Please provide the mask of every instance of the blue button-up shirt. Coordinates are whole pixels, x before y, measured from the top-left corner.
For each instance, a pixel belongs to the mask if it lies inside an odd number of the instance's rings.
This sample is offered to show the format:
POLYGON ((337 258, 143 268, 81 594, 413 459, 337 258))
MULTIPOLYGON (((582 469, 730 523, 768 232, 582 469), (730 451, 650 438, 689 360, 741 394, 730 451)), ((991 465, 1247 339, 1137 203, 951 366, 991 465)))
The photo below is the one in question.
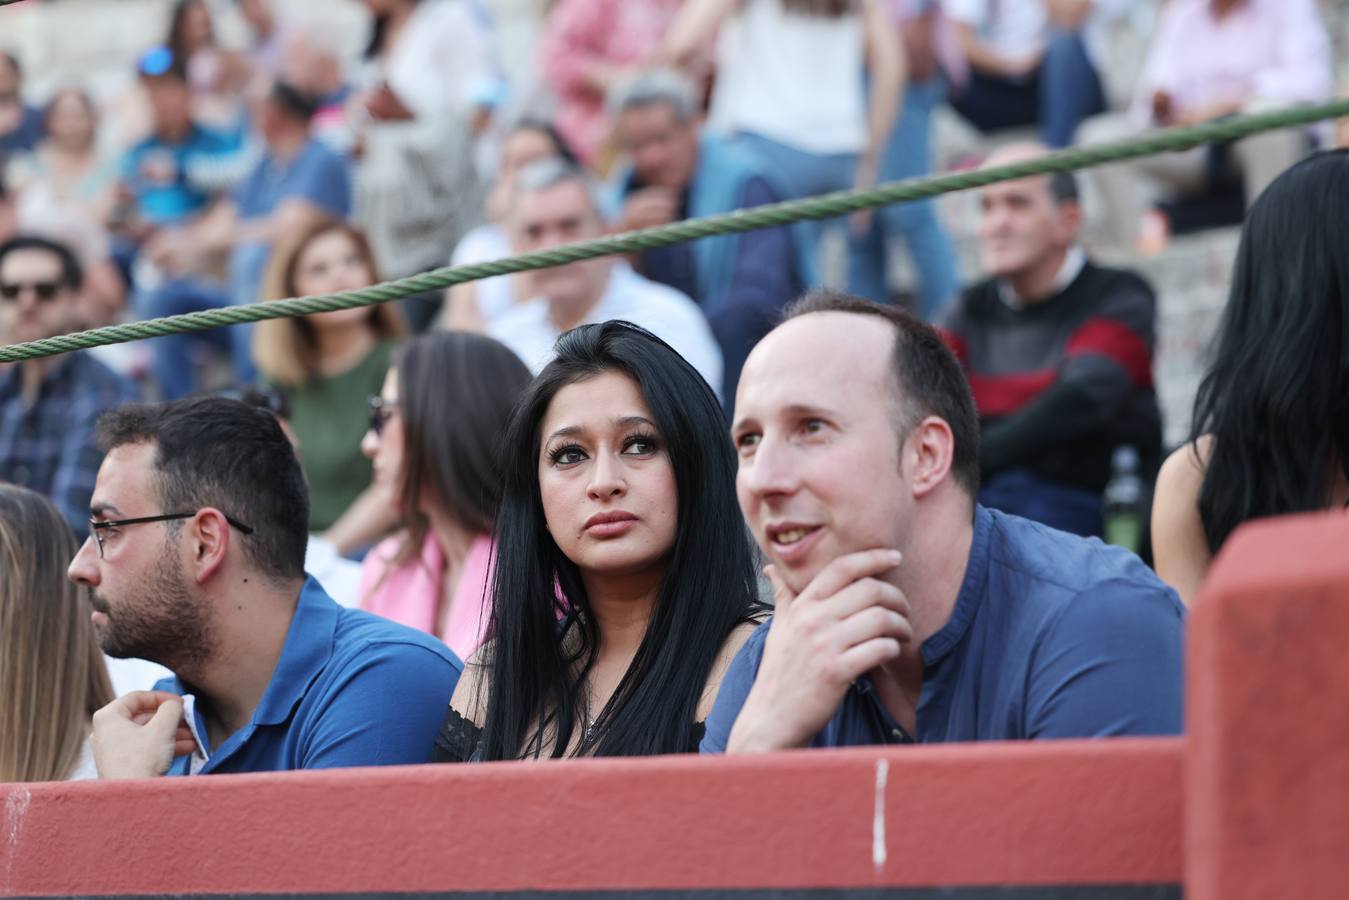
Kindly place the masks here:
MULTIPOLYGON (((276 669, 249 723, 216 747, 204 747, 208 758, 200 773, 231 773, 420 763, 427 762, 463 665, 447 646, 424 633, 365 612, 340 607, 311 576, 305 581, 276 669)), ((175 676, 160 681, 155 688, 181 694, 191 692, 175 676)), ((196 735, 205 743, 208 731, 198 702, 194 711, 196 735)), ((189 756, 175 758, 168 774, 188 774, 189 756)))
MULTIPOLYGON (((1185 611, 1176 594, 1132 554, 1091 539, 1084 539, 978 506, 968 567, 950 620, 921 645, 924 674, 914 737, 906 734, 878 698, 867 676, 857 680, 812 746, 833 747, 917 741, 925 743, 992 740, 1176 734, 1182 730, 1182 652, 1185 611)), ((721 752, 758 671, 769 626, 767 622, 752 635, 728 669, 700 748, 705 752, 721 752)))

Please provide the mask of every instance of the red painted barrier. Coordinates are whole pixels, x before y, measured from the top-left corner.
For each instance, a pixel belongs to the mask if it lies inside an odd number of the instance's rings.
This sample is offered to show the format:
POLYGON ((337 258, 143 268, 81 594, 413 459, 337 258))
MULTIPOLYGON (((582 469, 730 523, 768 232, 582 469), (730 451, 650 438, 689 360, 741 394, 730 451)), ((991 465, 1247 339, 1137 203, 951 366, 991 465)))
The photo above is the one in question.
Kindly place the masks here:
POLYGON ((1218 561, 1190 622, 1187 707, 1189 738, 817 751, 764 756, 417 767, 66 785, 0 786, 0 896, 411 892, 662 891, 909 889, 924 897, 982 896, 980 886, 1020 886, 997 897, 1175 897, 1183 873, 1189 900, 1340 897, 1349 879, 1349 515, 1258 524, 1238 532, 1218 561))
POLYGON ((843 887, 939 885, 1178 883, 1180 876, 1181 745, 1178 739, 807 752, 743 758, 631 760, 423 767, 4 788, 6 846, 0 865, 6 895, 308 892, 843 887))
POLYGON ((1247 898, 1341 898, 1349 894, 1349 516, 1338 513, 1254 524, 1238 531, 1224 548, 1212 576, 1197 600, 1189 628, 1187 704, 1187 897, 1191 900, 1243 900, 1247 898))

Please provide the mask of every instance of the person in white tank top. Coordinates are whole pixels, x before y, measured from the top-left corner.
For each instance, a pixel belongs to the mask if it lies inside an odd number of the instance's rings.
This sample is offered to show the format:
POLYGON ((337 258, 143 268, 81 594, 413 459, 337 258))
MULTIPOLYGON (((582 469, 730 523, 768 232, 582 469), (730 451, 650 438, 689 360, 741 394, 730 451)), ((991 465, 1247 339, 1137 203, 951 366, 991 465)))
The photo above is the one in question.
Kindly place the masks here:
MULTIPOLYGON (((881 155, 899 109, 905 77, 903 47, 879 0, 688 0, 654 61, 679 64, 692 58, 720 27, 717 49, 718 75, 711 102, 709 127, 738 138, 761 157, 793 198, 874 184, 881 155)), ((806 223, 813 239, 818 239, 823 223, 806 223)), ((863 214, 853 223, 860 231, 869 221, 863 214)))

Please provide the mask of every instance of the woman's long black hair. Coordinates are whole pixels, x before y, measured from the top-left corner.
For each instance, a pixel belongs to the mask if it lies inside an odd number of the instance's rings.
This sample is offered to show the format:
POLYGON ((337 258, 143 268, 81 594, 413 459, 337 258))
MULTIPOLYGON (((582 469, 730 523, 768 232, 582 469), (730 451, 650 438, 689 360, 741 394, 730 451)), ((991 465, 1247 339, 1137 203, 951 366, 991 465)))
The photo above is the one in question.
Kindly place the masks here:
POLYGON ((673 468, 678 496, 675 542, 646 635, 611 699, 596 720, 595 735, 578 746, 577 754, 622 756, 687 752, 698 703, 722 644, 734 627, 759 611, 754 553, 735 497, 735 458, 719 403, 699 374, 661 339, 631 324, 614 321, 570 330, 556 343, 557 358, 545 367, 517 406, 503 449, 506 470, 496 530, 497 558, 493 587, 495 601, 487 649, 486 712, 480 744, 484 760, 507 760, 540 754, 547 732, 553 758, 564 755, 586 711, 585 677, 597 657, 599 633, 578 568, 561 551, 547 531, 538 478, 542 423, 552 400, 561 388, 610 371, 630 377, 641 391, 673 468), (558 585, 567 601, 558 600, 558 585))
POLYGON ((1233 272, 1230 296, 1214 346, 1212 363, 1197 392, 1191 437, 1211 436, 1213 441, 1199 497, 1199 509, 1209 548, 1215 553, 1237 526, 1253 518, 1325 509, 1329 504, 1337 469, 1349 474, 1349 218, 1349 155, 1344 150, 1313 154, 1279 176, 1251 207, 1244 226, 1233 272))

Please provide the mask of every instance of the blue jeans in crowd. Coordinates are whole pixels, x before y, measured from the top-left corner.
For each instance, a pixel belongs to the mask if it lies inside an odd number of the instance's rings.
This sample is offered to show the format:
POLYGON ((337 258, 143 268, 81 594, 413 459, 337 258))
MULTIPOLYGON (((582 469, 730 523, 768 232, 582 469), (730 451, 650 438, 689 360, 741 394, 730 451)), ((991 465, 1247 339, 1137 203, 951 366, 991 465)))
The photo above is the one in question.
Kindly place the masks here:
MULTIPOLYGON (((850 189, 853 185, 859 155, 852 153, 826 154, 810 153, 751 132, 737 132, 734 139, 754 153, 773 177, 776 185, 788 193, 784 200, 796 199, 822 193, 850 189)), ((844 220, 836 219, 802 221, 793 226, 801 229, 808 239, 810 248, 818 248, 820 239, 827 228, 844 220)))
MULTIPOLYGON (((165 400, 174 400, 191 394, 198 389, 192 349, 203 344, 230 355, 235 379, 241 385, 252 384, 258 376, 251 355, 252 325, 236 325, 194 333, 177 334, 155 338, 150 342, 154 351, 153 374, 165 400)), ((140 304, 145 318, 153 318, 231 306, 231 296, 225 289, 195 278, 174 278, 146 294, 140 304)))
MULTIPOLYGON (((886 271, 888 235, 902 234, 917 272, 921 316, 930 320, 959 290, 956 258, 952 242, 939 222, 934 201, 927 200, 887 206, 876 211, 870 229, 861 238, 850 234, 849 292, 880 302, 888 302, 886 271)), ((931 170, 931 122, 933 110, 946 94, 942 78, 936 77, 907 86, 902 109, 880 162, 878 180, 883 182, 927 175, 931 170)))
POLYGON ((1086 537, 1101 537, 1104 529, 1103 498, 1101 493, 1078 487, 1055 482, 1026 469, 1009 469, 984 478, 977 501, 984 506, 1039 522, 1054 528, 1086 537))
POLYGON ((953 107, 975 127, 984 132, 1039 124, 1043 141, 1054 149, 1071 145, 1077 126, 1089 116, 1105 111, 1105 100, 1101 81, 1089 58, 1080 32, 1055 32, 1038 69, 1028 79, 1015 81, 973 72, 964 91, 952 99, 953 107))

